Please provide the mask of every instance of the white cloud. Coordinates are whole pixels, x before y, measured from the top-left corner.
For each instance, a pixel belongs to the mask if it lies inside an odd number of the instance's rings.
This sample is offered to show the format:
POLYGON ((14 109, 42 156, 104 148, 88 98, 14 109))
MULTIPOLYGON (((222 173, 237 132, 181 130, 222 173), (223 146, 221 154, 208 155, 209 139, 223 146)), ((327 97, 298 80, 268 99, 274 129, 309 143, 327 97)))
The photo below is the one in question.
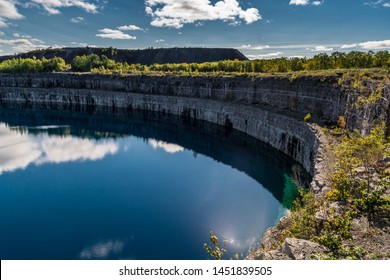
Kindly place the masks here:
POLYGON ((271 53, 258 55, 248 55, 246 56, 250 59, 264 59, 276 57, 280 57, 283 53, 284 52, 275 52, 271 53))
POLYGON ((312 51, 315 52, 320 52, 333 51, 333 48, 329 47, 321 46, 317 46, 313 48, 307 48, 306 50, 312 51))
POLYGON ((31 41, 32 42, 35 44, 43 44, 46 43, 42 40, 36 38, 32 38, 31 41))
POLYGON ((354 48, 358 46, 358 44, 347 44, 343 45, 339 48, 343 49, 347 49, 354 48))
POLYGON ((310 5, 318 6, 322 5, 324 1, 312 1, 312 2, 309 0, 290 0, 289 6, 290 5, 300 5, 304 6, 308 5, 312 4, 310 5))
POLYGON ((385 2, 384 0, 377 0, 379 1, 375 1, 365 2, 364 5, 366 5, 376 8, 379 6, 382 6, 388 8, 386 7, 390 7, 390 2, 388 1, 385 2))
POLYGON ((8 25, 6 19, 17 20, 17 19, 21 19, 24 17, 18 11, 16 7, 16 1, 12 0, 0 0, 0 28, 3 27, 7 27, 8 25))
POLYGON ((125 31, 138 31, 143 30, 143 29, 135 25, 126 25, 118 27, 118 30, 125 31))
POLYGON ((289 4, 290 5, 307 5, 311 2, 308 0, 291 0, 289 4))
POLYGON ((254 8, 250 8, 246 10, 241 10, 239 13, 239 18, 243 20, 248 24, 250 24, 261 19, 261 17, 259 13, 258 9, 254 8))
POLYGON ((195 23, 199 21, 218 20, 228 21, 237 25, 242 20, 249 24, 259 20, 261 16, 258 9, 254 8, 242 9, 237 0, 221 0, 212 5, 209 0, 145 0, 145 12, 152 17, 151 26, 164 27, 182 28, 184 24, 195 23))
POLYGON ((162 141, 158 141, 154 139, 149 139, 148 142, 148 144, 152 146, 154 150, 155 149, 160 148, 164 150, 165 152, 173 154, 174 153, 176 153, 184 151, 184 148, 178 145, 164 142, 162 141))
POLYGON ((163 39, 159 39, 154 41, 156 42, 154 43, 161 43, 166 41, 163 39))
POLYGON ((72 18, 70 21, 73 23, 77 24, 83 22, 85 22, 85 19, 82 17, 74 17, 76 18, 72 18))
POLYGON ((0 32, 0 37, 5 35, 5 33, 1 31, 0 32))
POLYGON ((38 39, 18 38, 16 39, 7 39, 9 40, 4 39, 0 39, 0 46, 4 45, 11 46, 13 50, 14 53, 20 53, 27 52, 32 50, 39 49, 48 48, 49 46, 43 44, 44 42, 38 39))
POLYGON ((92 45, 85 43, 80 42, 82 43, 72 42, 71 41, 71 45, 76 45, 82 47, 86 47, 95 48, 98 46, 94 45, 92 45))
POLYGON ((110 28, 99 29, 100 34, 96 34, 96 37, 112 39, 125 40, 134 40, 137 38, 134 36, 132 36, 123 32, 119 30, 109 29, 110 28))
POLYGON ((18 33, 13 33, 13 36, 16 38, 22 38, 31 39, 31 35, 21 35, 18 33))
POLYGON ((8 25, 6 21, 4 19, 0 18, 0 28, 5 27, 9 26, 8 25))
POLYGON ((255 50, 262 50, 270 48, 270 46, 269 45, 266 45, 262 46, 256 46, 252 48, 255 50))
POLYGON ((355 48, 359 47, 365 49, 371 50, 378 49, 389 49, 390 47, 390 40, 383 40, 381 41, 369 41, 361 43, 347 44, 341 46, 340 49, 344 49, 355 48))
POLYGON ((362 48, 365 49, 386 49, 390 48, 390 40, 385 40, 381 41, 369 41, 362 43, 357 44, 362 48))
POLYGON ((239 47, 239 49, 243 49, 256 50, 260 50, 269 49, 270 47, 269 45, 265 45, 253 46, 250 44, 246 45, 243 45, 239 47))
POLYGON ((7 19, 15 20, 24 18, 24 16, 19 13, 16 6, 19 5, 25 8, 36 7, 42 7, 47 13, 52 15, 61 13, 59 9, 67 7, 77 7, 82 9, 90 13, 97 13, 98 6, 89 2, 85 0, 32 0, 28 1, 8 0, 0 0, 0 27, 7 27, 8 25, 7 19))
POLYGON ((61 13, 59 9, 61 8, 68 7, 77 7, 82 9, 90 13, 97 13, 98 8, 96 5, 84 0, 31 0, 31 3, 36 4, 40 6, 49 14, 59 14, 61 13))
POLYGON ((23 17, 17 10, 16 5, 15 7, 16 1, 12 0, 0 0, 0 18, 17 19, 22 19, 23 17))

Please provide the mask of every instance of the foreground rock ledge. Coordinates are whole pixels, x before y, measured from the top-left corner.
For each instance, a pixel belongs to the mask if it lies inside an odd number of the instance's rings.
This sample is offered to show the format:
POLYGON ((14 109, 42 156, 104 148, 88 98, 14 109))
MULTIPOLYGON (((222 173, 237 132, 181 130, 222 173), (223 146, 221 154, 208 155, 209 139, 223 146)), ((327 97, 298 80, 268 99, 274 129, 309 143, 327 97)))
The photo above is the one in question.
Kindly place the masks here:
POLYGON ((262 260, 304 260, 314 258, 319 255, 323 255, 329 252, 326 248, 316 243, 309 241, 301 239, 291 238, 286 238, 283 244, 279 246, 276 250, 272 250, 267 252, 262 252, 258 254, 255 253, 250 255, 247 259, 262 260))

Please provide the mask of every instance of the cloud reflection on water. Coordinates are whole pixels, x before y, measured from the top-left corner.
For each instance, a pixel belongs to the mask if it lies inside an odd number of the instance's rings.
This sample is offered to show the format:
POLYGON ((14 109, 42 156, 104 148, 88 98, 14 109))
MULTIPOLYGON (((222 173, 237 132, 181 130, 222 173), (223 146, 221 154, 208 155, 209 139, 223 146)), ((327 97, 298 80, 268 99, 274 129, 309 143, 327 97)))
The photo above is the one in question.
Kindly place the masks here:
POLYGON ((125 242, 124 242, 120 240, 108 240, 106 241, 97 243, 91 246, 85 248, 81 251, 80 255, 80 259, 107 259, 109 256, 116 255, 120 254, 123 250, 124 248, 125 242))
POLYGON ((173 154, 176 153, 185 151, 183 147, 176 144, 173 144, 161 141, 158 141, 154 139, 149 139, 148 142, 149 145, 153 147, 153 149, 157 149, 160 148, 164 150, 165 152, 173 154))
POLYGON ((48 135, 48 133, 30 134, 25 130, 12 129, 4 123, 0 123, 0 175, 5 172, 11 172, 20 169, 24 169, 31 164, 40 165, 46 163, 57 163, 92 160, 93 161, 99 160, 108 155, 112 155, 118 152, 119 146, 114 140, 94 140, 69 136, 48 135))

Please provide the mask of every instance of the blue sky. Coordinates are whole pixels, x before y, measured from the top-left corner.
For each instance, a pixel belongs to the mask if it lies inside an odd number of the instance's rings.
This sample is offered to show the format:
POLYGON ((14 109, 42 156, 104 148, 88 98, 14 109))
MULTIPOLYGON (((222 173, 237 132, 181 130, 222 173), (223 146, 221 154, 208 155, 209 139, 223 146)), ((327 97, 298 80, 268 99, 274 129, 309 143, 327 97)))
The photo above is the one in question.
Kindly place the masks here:
POLYGON ((129 1, 109 0, 0 0, 0 55, 18 53, 38 48, 53 47, 69 47, 90 46, 141 49, 151 47, 230 47, 237 48, 250 58, 264 58, 300 56, 311 56, 323 52, 362 50, 390 50, 390 0, 325 0, 321 1, 303 0, 251 0, 247 1, 233 0, 133 0, 129 1))

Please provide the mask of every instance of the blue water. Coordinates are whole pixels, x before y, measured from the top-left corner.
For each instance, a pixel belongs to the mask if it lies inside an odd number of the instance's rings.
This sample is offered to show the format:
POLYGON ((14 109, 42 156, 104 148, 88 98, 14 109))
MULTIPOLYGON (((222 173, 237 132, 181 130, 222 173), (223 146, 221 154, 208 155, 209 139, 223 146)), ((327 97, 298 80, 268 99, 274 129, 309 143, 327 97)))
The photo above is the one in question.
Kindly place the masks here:
POLYGON ((285 200, 291 190, 291 168, 296 165, 269 148, 251 140, 242 144, 243 135, 230 135, 216 126, 209 128, 207 124, 187 124, 172 120, 159 121, 147 119, 143 116, 100 117, 81 113, 64 114, 29 111, 25 112, 2 110, 0 118, 0 259, 209 259, 203 248, 211 230, 221 238, 228 240, 228 257, 238 252, 242 258, 248 251, 256 246, 265 230, 274 224, 286 210, 285 200))

